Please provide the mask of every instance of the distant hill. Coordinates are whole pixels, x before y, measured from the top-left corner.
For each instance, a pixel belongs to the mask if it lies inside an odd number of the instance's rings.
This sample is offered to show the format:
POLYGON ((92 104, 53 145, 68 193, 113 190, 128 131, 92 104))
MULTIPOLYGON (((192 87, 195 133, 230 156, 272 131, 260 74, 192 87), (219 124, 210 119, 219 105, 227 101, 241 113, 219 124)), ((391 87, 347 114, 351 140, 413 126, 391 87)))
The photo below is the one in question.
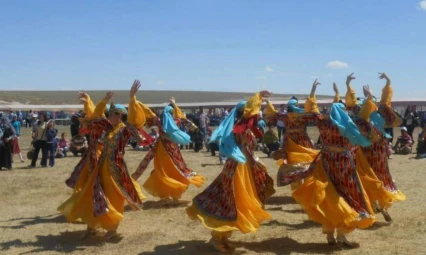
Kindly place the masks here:
MULTIPOLYGON (((248 98, 254 93, 228 92, 217 92, 195 91, 158 91, 140 90, 137 95, 138 99, 143 102, 149 104, 162 103, 167 102, 170 97, 174 96, 177 102, 187 103, 202 102, 223 102, 243 100, 248 98)), ((38 105, 43 104, 54 105, 77 104, 79 103, 77 99, 77 91, 2 91, 0 94, 0 104, 27 104, 38 105)), ((122 103, 128 103, 129 97, 129 91, 124 91, 114 91, 114 97, 113 102, 122 103)), ((293 95, 279 94, 274 94, 272 100, 287 100, 293 96, 295 96, 301 99, 305 99, 307 95, 303 95, 297 94, 293 95)), ((95 102, 101 99, 105 95, 105 91, 86 91, 95 102)), ((317 99, 328 99, 333 98, 333 96, 321 95, 317 95, 317 99)))

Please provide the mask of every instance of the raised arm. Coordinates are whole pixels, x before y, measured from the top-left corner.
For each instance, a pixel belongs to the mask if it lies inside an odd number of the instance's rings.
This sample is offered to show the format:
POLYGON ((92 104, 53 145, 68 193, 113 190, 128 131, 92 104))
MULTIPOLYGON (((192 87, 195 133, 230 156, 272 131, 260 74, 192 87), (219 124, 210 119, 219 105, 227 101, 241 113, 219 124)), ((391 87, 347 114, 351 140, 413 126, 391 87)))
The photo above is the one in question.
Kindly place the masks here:
POLYGON ((244 109, 243 119, 248 119, 259 114, 262 102, 267 100, 271 95, 272 94, 268 91, 262 91, 257 93, 248 100, 244 109))
POLYGON ((87 117, 91 117, 95 109, 95 107, 89 95, 83 91, 80 91, 78 94, 78 98, 81 104, 83 104, 84 110, 85 113, 87 117))
POLYGON ((353 73, 349 75, 346 80, 347 92, 345 96, 345 99, 346 107, 354 107, 358 104, 355 91, 354 90, 351 85, 351 81, 355 79, 356 79, 353 75, 353 73))
POLYGON ((340 95, 337 84, 334 81, 333 85, 333 89, 335 93, 334 100, 333 98, 333 103, 338 103, 340 100, 340 95))
POLYGON ((176 119, 186 119, 186 116, 184 112, 180 109, 176 103, 176 101, 174 97, 171 97, 169 100, 171 104, 172 104, 174 109, 173 112, 173 117, 176 119))

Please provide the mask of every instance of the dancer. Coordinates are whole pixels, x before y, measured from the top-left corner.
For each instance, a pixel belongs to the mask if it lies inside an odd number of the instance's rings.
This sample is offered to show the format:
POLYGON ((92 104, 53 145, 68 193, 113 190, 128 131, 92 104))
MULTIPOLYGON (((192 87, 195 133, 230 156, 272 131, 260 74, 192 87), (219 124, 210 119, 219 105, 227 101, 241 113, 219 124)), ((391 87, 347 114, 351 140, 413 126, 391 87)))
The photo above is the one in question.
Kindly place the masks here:
POLYGON ((204 183, 205 178, 193 171, 188 167, 181 154, 179 147, 181 145, 186 145, 190 143, 191 139, 189 135, 178 128, 180 122, 187 122, 193 126, 195 125, 184 117, 186 116, 177 105, 174 98, 170 98, 170 105, 166 106, 163 112, 162 121, 147 107, 143 107, 147 120, 148 127, 158 126, 159 132, 159 136, 155 144, 141 162, 137 169, 131 176, 136 180, 141 176, 148 166, 151 160, 154 159, 154 168, 143 186, 146 191, 154 197, 158 197, 167 202, 172 198, 174 204, 177 204, 182 195, 188 188, 190 184, 200 187, 204 183))
POLYGON ((67 186, 75 190, 75 192, 81 191, 84 187, 89 177, 89 173, 94 169, 99 159, 103 147, 102 143, 99 142, 104 132, 103 130, 94 128, 88 129, 87 126, 88 119, 95 119, 104 117, 109 107, 107 104, 109 100, 113 97, 113 93, 109 91, 101 101, 95 106, 87 93, 82 91, 78 93, 79 100, 84 106, 85 117, 79 119, 80 127, 80 131, 85 130, 83 129, 89 130, 89 147, 83 155, 81 159, 74 169, 70 176, 65 182, 67 186))
MULTIPOLYGON (((318 155, 319 150, 314 149, 314 145, 307 132, 307 122, 301 121, 304 118, 313 119, 313 116, 319 114, 319 110, 316 104, 315 92, 317 87, 320 84, 316 79, 312 85, 312 89, 310 95, 305 104, 305 109, 297 107, 298 101, 294 96, 289 102, 287 112, 286 114, 279 114, 268 100, 266 112, 268 122, 273 122, 278 119, 284 123, 286 127, 286 131, 283 135, 282 149, 273 155, 275 159, 279 159, 277 163, 280 167, 278 172, 277 181, 277 186, 283 186, 281 181, 286 172, 296 170, 294 169, 306 170, 318 155)), ((301 183, 300 181, 291 183, 292 190, 296 189, 301 183)))
MULTIPOLYGON (((371 145, 371 140, 362 133, 345 110, 345 106, 340 103, 333 103, 329 115, 322 115, 317 122, 322 143, 322 150, 308 171, 301 171, 292 173, 287 176, 289 182, 295 179, 305 178, 305 182, 293 192, 293 196, 313 221, 320 223, 330 245, 338 243, 348 248, 353 248, 357 246, 347 240, 346 235, 358 228, 368 228, 374 223, 375 219, 374 213, 364 185, 371 186, 375 184, 380 187, 381 182, 376 179, 364 180, 371 176, 366 174, 367 170, 372 171, 365 159, 358 157, 358 146, 366 147, 371 145), (334 235, 337 230, 337 241, 334 235)), ((347 80, 347 85, 354 77, 350 75, 347 80)), ((383 188, 376 194, 383 194, 383 188)), ((366 112, 362 108, 360 112, 366 112)))
POLYGON ((211 142, 218 141, 220 151, 227 159, 222 171, 209 187, 193 199, 193 204, 186 210, 189 217, 193 220, 200 220, 205 227, 212 230, 210 243, 220 252, 225 252, 234 249, 227 239, 231 237, 233 231, 239 231, 243 233, 256 232, 262 222, 272 217, 264 208, 265 200, 275 193, 272 180, 263 164, 255 159, 253 152, 256 146, 256 139, 261 133, 257 127, 258 115, 262 101, 272 95, 267 91, 263 91, 254 95, 247 102, 243 101, 238 104, 214 132, 211 138, 211 142))
MULTIPOLYGON (((140 86, 140 82, 136 80, 133 85, 130 94, 130 103, 127 111, 125 107, 121 105, 111 103, 108 119, 104 118, 91 119, 88 123, 89 128, 105 132, 102 136, 103 147, 99 160, 88 173, 88 177, 81 190, 74 189, 73 195, 57 209, 70 221, 75 221, 80 218, 87 226, 85 237, 96 234, 96 230, 100 228, 108 230, 103 239, 108 240, 117 236, 117 229, 123 217, 125 200, 134 209, 141 209, 144 197, 137 182, 132 179, 129 174, 125 163, 123 159, 124 150, 131 136, 138 137, 138 129, 142 127, 145 121, 144 113, 140 105, 136 100, 136 94, 140 86), (127 124, 123 124, 127 117, 127 124)), ((111 94, 106 98, 112 98, 111 94)))
MULTIPOLYGON (((366 114, 359 113, 359 118, 355 118, 355 123, 364 130, 370 130, 379 138, 373 141, 372 145, 367 147, 363 147, 362 151, 378 179, 382 182, 387 190, 393 194, 393 201, 402 201, 406 199, 405 195, 399 190, 393 180, 389 170, 387 150, 389 145, 388 144, 386 133, 384 129, 385 121, 387 125, 396 126, 400 126, 402 123, 402 119, 395 115, 391 106, 391 101, 393 92, 390 80, 385 73, 381 73, 379 79, 386 79, 386 84, 382 91, 382 93, 379 110, 373 101, 373 95, 369 87, 370 86, 364 86, 364 93, 367 98, 363 104, 365 104, 367 109, 366 114)), ((383 205, 375 204, 375 208, 380 212, 381 212, 387 222, 391 222, 392 219, 387 210, 387 209, 391 204, 387 202, 381 204, 383 205)))

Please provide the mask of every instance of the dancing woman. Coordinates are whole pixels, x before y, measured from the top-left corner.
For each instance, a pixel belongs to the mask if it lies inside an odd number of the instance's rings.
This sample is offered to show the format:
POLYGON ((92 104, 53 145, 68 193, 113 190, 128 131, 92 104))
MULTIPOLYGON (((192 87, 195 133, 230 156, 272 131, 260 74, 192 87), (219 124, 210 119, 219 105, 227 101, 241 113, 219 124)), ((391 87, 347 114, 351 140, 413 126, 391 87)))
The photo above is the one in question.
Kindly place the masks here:
MULTIPOLYGON (((299 108, 297 99, 294 96, 289 102, 287 112, 286 114, 279 114, 274 108, 272 104, 268 101, 267 104, 266 115, 269 122, 273 122, 279 118, 286 126, 286 131, 284 134, 282 146, 281 150, 274 154, 274 159, 279 159, 277 163, 280 167, 277 178, 277 185, 282 187, 282 178, 286 172, 297 169, 301 170, 309 168, 310 164, 314 161, 318 154, 319 150, 314 149, 314 145, 307 132, 307 128, 308 122, 302 121, 304 119, 314 119, 313 116, 320 114, 316 102, 315 94, 316 88, 320 83, 315 80, 312 87, 310 95, 305 104, 305 109, 299 108)), ((299 186, 301 182, 295 182, 290 184, 293 190, 299 186)))
POLYGON ((253 152, 256 146, 256 140, 261 134, 257 127, 258 115, 262 101, 271 95, 267 90, 256 94, 247 101, 240 102, 213 133, 211 140, 219 142, 219 150, 227 159, 222 171, 216 179, 201 193, 193 199, 193 204, 186 210, 189 217, 193 220, 200 220, 205 227, 212 230, 210 243, 219 251, 224 252, 234 249, 228 240, 233 231, 239 231, 243 233, 256 232, 262 222, 272 217, 264 208, 265 200, 275 193, 272 180, 269 176, 265 166, 255 159, 253 152))
POLYGON ((329 245, 336 244, 335 232, 337 231, 337 242, 349 248, 354 248, 353 244, 346 239, 346 235, 357 228, 368 228, 375 222, 375 216, 369 198, 365 190, 359 173, 363 173, 362 169, 370 166, 364 161, 356 160, 358 145, 362 147, 371 146, 370 138, 364 136, 345 110, 345 106, 340 103, 333 103, 329 115, 321 115, 317 121, 322 143, 322 150, 308 171, 293 172, 286 177, 290 180, 305 178, 304 183, 293 192, 293 196, 312 220, 321 224, 329 245))
POLYGON ((131 176, 136 180, 141 176, 146 169, 152 159, 154 159, 154 168, 143 186, 146 191, 154 197, 158 197, 166 201, 172 199, 177 203, 181 196, 188 188, 190 184, 200 187, 204 182, 205 178, 190 169, 184 160, 179 149, 180 145, 188 145, 191 141, 190 136, 178 128, 180 122, 188 122, 192 125, 185 117, 185 115, 177 105, 174 98, 170 98, 170 104, 163 111, 162 121, 147 107, 143 107, 147 120, 148 127, 158 126, 159 130, 159 136, 155 144, 141 162, 137 169, 131 176))
POLYGON ((129 174, 123 158, 125 148, 131 136, 138 137, 138 129, 142 127, 145 122, 144 112, 137 101, 135 96, 140 86, 140 82, 135 80, 130 93, 130 103, 127 111, 125 107, 121 105, 111 103, 108 119, 102 118, 91 119, 88 124, 91 129, 95 129, 99 132, 104 132, 101 139, 103 143, 102 151, 98 163, 87 173, 88 177, 81 190, 75 190, 71 197, 57 209, 70 221, 75 221, 80 218, 87 226, 87 231, 85 237, 95 234, 97 229, 102 228, 108 231, 104 237, 105 241, 117 235, 117 229, 123 217, 125 200, 134 209, 141 209, 144 197, 137 182, 132 179, 129 174), (123 124, 127 117, 127 124, 123 124))
MULTIPOLYGON (((387 222, 391 222, 392 219, 387 210, 391 205, 393 201, 402 201, 406 199, 405 195, 399 190, 393 180, 389 170, 387 150, 388 146, 387 135, 384 129, 385 123, 389 126, 397 126, 401 125, 402 121, 393 111, 391 107, 392 91, 390 79, 384 73, 380 74, 380 79, 386 79, 386 84, 382 91, 382 94, 379 109, 377 109, 376 105, 373 101, 373 95, 368 86, 364 86, 364 93, 367 98, 363 104, 365 112, 360 112, 355 120, 355 122, 361 130, 369 130, 378 138, 373 141, 372 146, 364 147, 363 146, 362 151, 366 159, 373 170, 375 175, 383 184, 385 189, 392 193, 392 200, 384 199, 377 201, 376 209, 381 212, 387 222)), ((375 202, 374 197, 368 188, 367 192, 372 200, 375 202)))
POLYGON ((102 151, 103 146, 100 141, 103 134, 104 130, 97 128, 87 128, 88 120, 104 117, 107 112, 109 107, 107 104, 109 100, 113 97, 113 93, 109 91, 101 101, 95 106, 87 93, 80 91, 78 95, 80 103, 82 103, 84 107, 85 117, 79 119, 81 126, 80 130, 87 130, 89 134, 89 147, 83 155, 79 162, 74 169, 69 178, 65 182, 68 187, 72 188, 76 192, 80 191, 85 186, 86 182, 90 176, 90 174, 96 166, 102 151))

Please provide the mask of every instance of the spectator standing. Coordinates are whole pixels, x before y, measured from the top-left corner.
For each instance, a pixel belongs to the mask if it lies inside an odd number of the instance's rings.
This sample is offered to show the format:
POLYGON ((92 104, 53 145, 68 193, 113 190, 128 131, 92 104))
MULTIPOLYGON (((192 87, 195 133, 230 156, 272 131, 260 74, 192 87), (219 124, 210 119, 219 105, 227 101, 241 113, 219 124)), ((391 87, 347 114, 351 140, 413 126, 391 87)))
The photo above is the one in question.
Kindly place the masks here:
POLYGON ((30 110, 26 113, 25 117, 26 115, 25 120, 25 127, 28 128, 32 128, 32 118, 33 114, 32 110, 30 110))
MULTIPOLYGON (((284 134, 285 130, 285 125, 283 121, 279 119, 277 122, 276 127, 277 125, 278 137, 279 141, 281 142, 283 134, 284 134)), ((281 104, 279 110, 279 114, 286 114, 287 112, 284 104, 281 104)))
POLYGON ((417 123, 417 114, 414 110, 412 106, 407 106, 404 116, 404 125, 407 129, 408 136, 409 134, 412 139, 413 139, 413 132, 417 123))
POLYGON ((15 135, 12 144, 13 149, 12 150, 12 155, 14 155, 18 154, 21 162, 25 162, 24 161, 19 144, 19 138, 21 134, 21 123, 15 116, 12 122, 12 125, 15 130, 15 135))
POLYGON ((35 168, 36 166, 36 162, 37 162, 40 151, 42 152, 42 158, 40 163, 41 167, 47 167, 47 152, 48 154, 46 141, 47 139, 47 117, 45 114, 41 113, 38 117, 39 119, 35 126, 33 130, 33 143, 34 151, 31 163, 28 167, 31 168, 35 168))
POLYGON ((198 121, 198 126, 202 135, 202 139, 204 145, 206 140, 206 136, 207 128, 209 123, 209 119, 205 113, 203 107, 200 107, 199 110, 198 117, 197 115, 198 121))
POLYGON ((15 134, 16 134, 14 129, 10 122, 9 118, 3 115, 2 120, 0 127, 0 170, 3 168, 10 170, 12 169, 12 144, 15 134))
POLYGON ((49 156, 49 167, 53 167, 55 163, 55 160, 57 148, 57 134, 58 130, 55 128, 54 124, 54 120, 50 120, 47 125, 47 130, 46 139, 47 149, 49 156))

